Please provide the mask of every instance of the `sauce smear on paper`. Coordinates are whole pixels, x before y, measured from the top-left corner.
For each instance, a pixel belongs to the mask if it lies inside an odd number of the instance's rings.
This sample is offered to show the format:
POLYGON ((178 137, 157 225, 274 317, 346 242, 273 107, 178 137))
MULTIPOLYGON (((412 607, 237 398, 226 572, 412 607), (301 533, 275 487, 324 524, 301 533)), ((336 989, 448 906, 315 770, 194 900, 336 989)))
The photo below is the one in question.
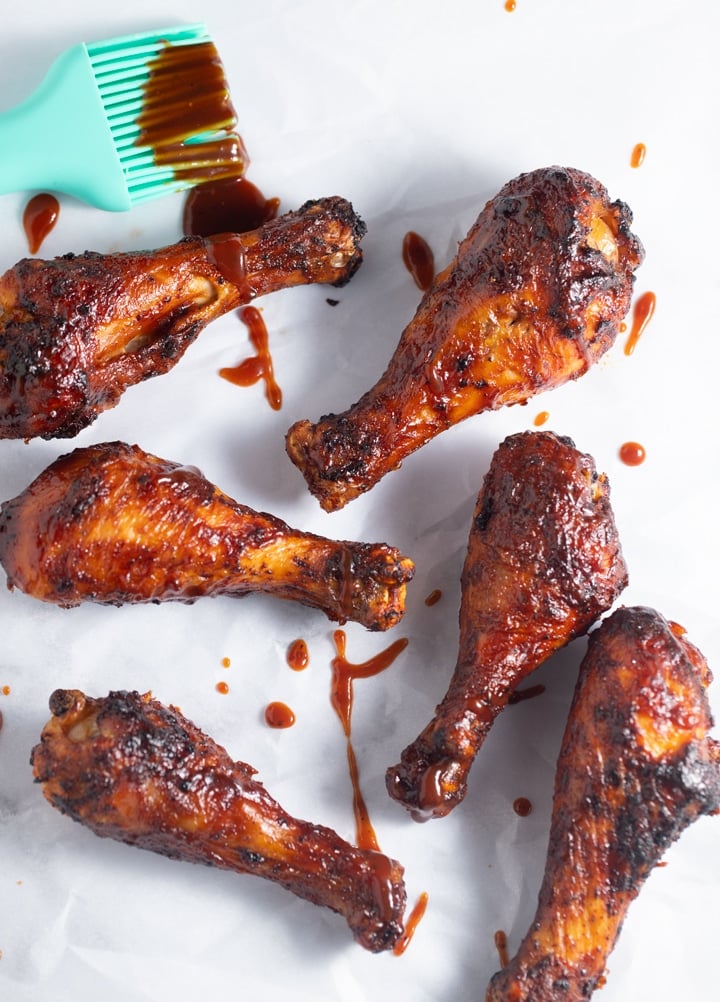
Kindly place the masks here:
POLYGON ((337 630, 332 633, 337 655, 332 659, 331 703, 342 725, 347 741, 347 754, 353 791, 353 805, 356 824, 358 848, 379 851, 378 843, 359 784, 359 776, 356 758, 351 740, 351 724, 353 704, 353 682, 357 679, 370 677, 380 673, 389 667, 406 647, 409 641, 405 638, 399 639, 367 661, 357 664, 350 663, 346 656, 346 633, 342 630, 337 630))
POLYGON ((422 892, 419 896, 415 904, 405 920, 404 925, 405 926, 403 934, 393 948, 393 956, 400 956, 405 952, 411 941, 417 928, 425 913, 428 901, 428 896, 427 892, 422 892))
POLYGON ((259 188, 246 178, 242 176, 203 184, 190 190, 185 201, 182 220, 183 232, 186 236, 196 236, 207 237, 223 233, 243 233, 256 229, 277 216, 280 203, 278 198, 266 198, 259 188))
POLYGON ((433 606, 439 602, 442 597, 442 593, 441 589, 434 589, 425 599, 425 605, 429 607, 433 606))
POLYGON ((288 648, 286 658, 288 664, 291 669, 295 671, 300 671, 306 669, 309 663, 309 653, 306 641, 302 638, 298 638, 291 643, 288 648))
POLYGON ((646 450, 641 444, 633 441, 629 441, 622 444, 619 450, 619 457, 624 464, 630 466, 639 466, 646 460, 646 450))
POLYGON ((265 395, 272 409, 279 410, 282 405, 282 392, 275 379, 273 362, 269 347, 269 337, 266 325, 259 310, 253 306, 246 306, 240 312, 240 318, 247 327, 250 339, 258 354, 247 358, 236 366, 220 368, 219 375, 235 385, 246 387, 253 385, 262 379, 265 383, 265 395))
POLYGON ((624 353, 629 356, 633 353, 640 338, 644 332, 654 313, 656 305, 656 295, 652 292, 645 292, 639 297, 634 306, 632 326, 624 348, 624 353))
POLYGON ((630 163, 631 167, 636 168, 640 167, 645 160, 646 152, 646 147, 644 143, 637 143, 634 147, 631 154, 630 163))
POLYGON ((432 283, 435 274, 434 257, 432 250, 425 239, 414 231, 409 231, 404 238, 402 248, 403 262, 419 289, 424 292, 429 288, 432 283))
POLYGON ((549 411, 540 411, 536 416, 533 423, 537 427, 544 425, 548 420, 550 416, 549 411))
POLYGON ((23 227, 27 240, 30 253, 34 254, 38 252, 44 240, 54 227, 59 217, 60 206, 56 197, 47 193, 38 193, 29 200, 23 212, 23 227))

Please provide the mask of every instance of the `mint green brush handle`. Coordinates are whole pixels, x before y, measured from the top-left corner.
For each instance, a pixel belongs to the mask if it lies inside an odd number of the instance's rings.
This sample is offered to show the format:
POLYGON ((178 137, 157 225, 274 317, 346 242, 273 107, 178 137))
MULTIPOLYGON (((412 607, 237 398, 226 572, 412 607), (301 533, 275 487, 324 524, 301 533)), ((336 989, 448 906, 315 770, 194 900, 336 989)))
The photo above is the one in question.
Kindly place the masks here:
POLYGON ((127 184, 95 80, 86 45, 79 44, 63 53, 51 67, 38 90, 21 105, 0 115, 0 194, 31 189, 48 189, 73 195, 100 208, 111 210, 126 210, 132 206, 127 184))

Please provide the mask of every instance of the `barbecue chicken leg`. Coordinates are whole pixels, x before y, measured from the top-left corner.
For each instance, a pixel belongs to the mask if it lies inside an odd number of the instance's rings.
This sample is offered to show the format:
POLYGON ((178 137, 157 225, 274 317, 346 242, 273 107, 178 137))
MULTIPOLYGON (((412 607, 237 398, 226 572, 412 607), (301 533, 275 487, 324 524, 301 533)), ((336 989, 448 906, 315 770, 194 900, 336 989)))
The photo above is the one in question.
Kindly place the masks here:
POLYGON ((118 605, 127 602, 191 601, 203 595, 239 595, 258 590, 321 609, 331 620, 359 622, 371 630, 384 630, 394 625, 404 613, 406 582, 413 576, 413 563, 393 548, 381 543, 338 542, 295 530, 277 518, 240 505, 209 482, 196 470, 147 454, 138 447, 116 442, 77 449, 53 462, 21 495, 0 506, 0 556, 9 584, 41 600, 68 607, 87 600, 118 605))
POLYGON ((49 261, 24 259, 0 278, 0 438, 72 437, 118 401, 129 386, 172 369, 207 323, 251 299, 286 287, 311 283, 344 284, 361 263, 360 241, 366 228, 345 199, 332 196, 303 206, 248 233, 189 238, 156 251, 104 255, 96 253, 71 254, 49 261))
POLYGON ((628 581, 610 503, 606 476, 597 474, 591 457, 578 451, 570 440, 547 432, 527 432, 508 437, 496 451, 476 503, 462 576, 459 652, 448 690, 430 723, 402 753, 400 763, 387 770, 387 791, 419 821, 446 815, 464 798, 469 770, 496 717, 504 709, 518 683, 559 648, 588 630, 601 614, 608 610, 628 581))
POLYGON ((629 906, 669 845, 700 815, 716 813, 720 807, 720 745, 707 735, 712 723, 706 692, 711 676, 704 658, 677 628, 652 609, 639 607, 618 609, 591 637, 577 684, 558 761, 547 862, 534 920, 513 961, 491 979, 486 1002, 585 1002, 602 981, 608 955, 614 946, 629 906))
POLYGON ((630 304, 633 276, 643 257, 642 246, 630 231, 631 211, 622 202, 610 202, 603 185, 580 171, 554 167, 525 174, 508 183, 486 206, 460 247, 454 261, 437 276, 406 329, 383 376, 358 402, 343 413, 323 416, 316 425, 302 420, 289 428, 286 449, 325 511, 337 510, 371 487, 409 455, 446 428, 478 412, 524 402, 537 393, 581 376, 612 344, 630 304))
POLYGON ((401 865, 381 853, 354 848, 333 831, 289 816, 254 777, 255 769, 241 762, 234 762, 224 750, 175 709, 137 692, 112 692, 103 699, 90 698, 77 690, 56 690, 50 698, 51 717, 31 755, 34 774, 50 804, 98 834, 173 858, 266 877, 309 901, 342 914, 360 945, 374 952, 391 948, 402 934, 406 896, 401 865))

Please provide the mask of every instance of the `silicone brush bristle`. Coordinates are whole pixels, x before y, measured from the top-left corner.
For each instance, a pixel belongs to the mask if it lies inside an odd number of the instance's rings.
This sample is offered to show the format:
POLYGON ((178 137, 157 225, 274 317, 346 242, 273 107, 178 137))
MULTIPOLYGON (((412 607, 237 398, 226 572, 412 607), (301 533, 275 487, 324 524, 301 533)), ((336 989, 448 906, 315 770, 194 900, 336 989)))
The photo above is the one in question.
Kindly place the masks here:
POLYGON ((240 176, 247 165, 247 156, 242 141, 235 131, 237 121, 222 63, 204 25, 198 24, 152 33, 132 35, 85 45, 132 204, 137 204, 173 190, 180 190, 208 180, 240 176))

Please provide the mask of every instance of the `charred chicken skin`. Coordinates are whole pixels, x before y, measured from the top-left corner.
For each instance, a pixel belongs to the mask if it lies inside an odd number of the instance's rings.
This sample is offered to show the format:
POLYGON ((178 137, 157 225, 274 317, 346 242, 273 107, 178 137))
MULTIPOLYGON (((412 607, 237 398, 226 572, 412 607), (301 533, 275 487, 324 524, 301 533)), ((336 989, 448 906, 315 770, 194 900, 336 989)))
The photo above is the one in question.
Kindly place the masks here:
POLYGON ((586 631, 609 608, 626 585, 627 575, 611 507, 606 476, 597 474, 592 458, 576 449, 570 439, 547 432, 527 432, 508 437, 496 451, 476 502, 462 576, 458 658, 448 689, 429 724, 402 753, 400 763, 387 770, 386 782, 389 794, 404 805, 418 822, 447 814, 464 798, 469 770, 495 719, 508 703, 519 682, 557 650, 586 631))
POLYGON ((173 368, 208 322, 256 297, 291 286, 313 283, 345 284, 363 259, 360 243, 366 227, 346 200, 333 196, 301 207, 248 233, 186 239, 159 250, 133 253, 68 255, 52 260, 24 259, 0 277, 0 438, 72 437, 118 401, 128 387, 173 368))
POLYGON ((147 454, 138 447, 116 442, 77 449, 53 462, 21 495, 0 506, 0 559, 8 578, 8 585, 44 601, 67 607, 86 601, 113 604, 195 599, 204 595, 239 595, 258 590, 321 609, 331 620, 359 622, 370 630, 386 630, 404 615, 406 584, 415 570, 411 561, 384 543, 339 542, 293 529, 273 515, 257 512, 232 500, 194 469, 147 454))
POLYGON ((437 276, 402 335, 388 367, 374 387, 344 413, 324 415, 315 425, 304 419, 290 427, 286 442, 288 454, 304 475, 310 490, 326 511, 337 510, 368 489, 434 436, 469 416, 505 405, 524 403, 535 394, 580 376, 611 347, 630 304, 635 271, 643 259, 643 248, 630 230, 632 215, 623 202, 610 202, 605 188, 592 177, 577 170, 554 167, 524 174, 507 184, 485 207, 449 266, 437 276))
POLYGON ((265 877, 306 900, 342 914, 360 945, 375 953, 392 947, 402 934, 406 896, 401 865, 381 853, 354 848, 333 831, 289 816, 254 777, 254 768, 231 759, 227 752, 179 712, 137 692, 112 692, 105 698, 93 699, 76 690, 56 690, 49 701, 52 715, 31 755, 34 774, 50 804, 102 837, 107 837, 177 859, 265 877))
POLYGON ((700 815, 716 813, 720 807, 720 745, 707 735, 713 723, 705 690, 712 678, 704 658, 677 628, 652 609, 639 607, 618 609, 590 636, 589 647, 580 671, 557 766, 547 863, 534 920, 513 960, 491 979, 486 1002, 585 1002, 602 982, 607 958, 615 944, 629 906, 669 845, 700 815))

